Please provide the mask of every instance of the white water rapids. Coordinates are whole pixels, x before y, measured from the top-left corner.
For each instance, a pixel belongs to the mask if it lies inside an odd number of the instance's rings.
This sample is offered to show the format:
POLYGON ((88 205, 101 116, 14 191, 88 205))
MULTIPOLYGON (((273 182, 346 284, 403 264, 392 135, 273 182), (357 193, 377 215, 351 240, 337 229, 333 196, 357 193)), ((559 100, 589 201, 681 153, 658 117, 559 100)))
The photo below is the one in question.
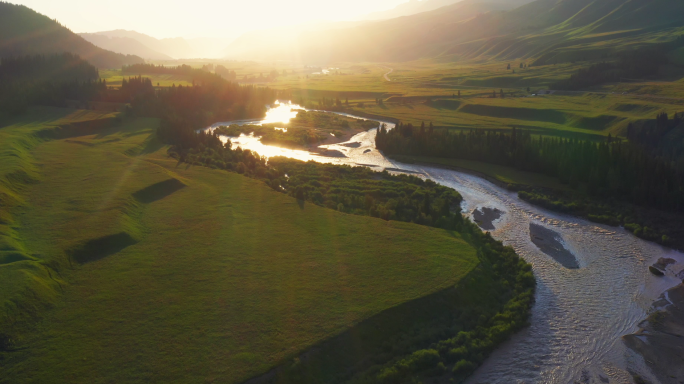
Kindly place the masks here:
MULTIPOLYGON (((463 212, 470 213, 481 207, 495 208, 503 212, 502 217, 494 222, 493 236, 514 248, 520 256, 532 264, 537 283, 536 302, 532 310, 531 325, 496 350, 468 381, 473 384, 488 383, 620 383, 631 382, 627 369, 635 371, 655 383, 659 382, 650 373, 640 356, 627 349, 621 340, 621 336, 635 332, 640 321, 646 317, 652 304, 662 292, 680 283, 674 276, 656 277, 648 273, 648 267, 661 257, 669 257, 684 263, 684 254, 639 239, 622 229, 597 224, 573 217, 547 211, 520 200, 516 193, 508 191, 482 178, 465 173, 428 166, 404 164, 385 158, 375 147, 376 128, 354 136, 349 142, 324 147, 343 152, 347 157, 325 157, 307 152, 262 145, 257 137, 244 135, 231 139, 233 145, 252 150, 267 157, 282 156, 305 160, 370 167, 377 170, 403 171, 416 174, 457 190, 464 198, 463 212), (530 238, 530 223, 540 225, 556 232, 558 239, 577 259, 580 269, 565 268, 534 245, 530 238), (360 143, 354 149, 343 144, 360 143)), ((222 125, 288 122, 302 108, 291 104, 279 104, 270 109, 266 119, 215 124, 209 130, 222 125)))

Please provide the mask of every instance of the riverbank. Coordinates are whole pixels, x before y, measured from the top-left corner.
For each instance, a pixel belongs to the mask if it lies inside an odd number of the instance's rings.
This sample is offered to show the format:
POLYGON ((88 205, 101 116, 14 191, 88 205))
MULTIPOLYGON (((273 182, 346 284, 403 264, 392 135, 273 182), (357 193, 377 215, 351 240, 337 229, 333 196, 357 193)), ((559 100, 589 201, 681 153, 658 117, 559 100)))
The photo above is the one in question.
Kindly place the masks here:
POLYGON ((640 207, 611 200, 604 200, 590 197, 579 191, 573 190, 554 179, 546 176, 502 166, 473 161, 398 155, 387 156, 398 161, 419 165, 440 167, 474 175, 485 179, 503 188, 518 192, 519 197, 527 202, 550 210, 583 218, 593 222, 624 228, 639 238, 679 250, 684 250, 684 218, 680 215, 653 209, 640 207))
MULTIPOLYGON (((639 324, 640 329, 636 333, 624 336, 623 339, 627 346, 642 355, 649 368, 662 384, 679 384, 684 382, 684 283, 665 292, 654 305, 654 312, 645 320, 639 324)), ((681 273, 679 277, 684 277, 681 273)))

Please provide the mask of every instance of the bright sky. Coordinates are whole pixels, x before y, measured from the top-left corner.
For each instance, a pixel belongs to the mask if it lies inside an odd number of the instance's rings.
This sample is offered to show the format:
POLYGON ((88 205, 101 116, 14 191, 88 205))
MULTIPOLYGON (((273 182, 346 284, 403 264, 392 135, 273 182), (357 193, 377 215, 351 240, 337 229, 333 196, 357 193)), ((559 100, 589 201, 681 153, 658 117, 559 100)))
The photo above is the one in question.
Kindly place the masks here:
POLYGON ((246 31, 320 21, 333 21, 352 20, 369 13, 381 10, 389 9, 408 0, 288 0, 230 0, 226 1, 208 0, 10 0, 8 1, 25 5, 61 23, 76 33, 103 31, 117 29, 134 30, 157 38, 174 37, 234 37, 246 31))

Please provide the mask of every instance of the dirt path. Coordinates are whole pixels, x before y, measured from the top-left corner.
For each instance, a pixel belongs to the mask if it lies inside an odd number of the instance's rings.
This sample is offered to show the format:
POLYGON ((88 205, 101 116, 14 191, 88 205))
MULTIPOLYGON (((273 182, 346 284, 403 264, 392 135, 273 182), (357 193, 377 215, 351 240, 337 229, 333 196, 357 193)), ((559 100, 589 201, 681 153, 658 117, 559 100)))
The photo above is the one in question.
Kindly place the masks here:
POLYGON ((392 80, 389 77, 389 73, 390 75, 393 71, 393 68, 383 66, 383 68, 389 69, 389 71, 383 75, 386 81, 390 82, 392 80))

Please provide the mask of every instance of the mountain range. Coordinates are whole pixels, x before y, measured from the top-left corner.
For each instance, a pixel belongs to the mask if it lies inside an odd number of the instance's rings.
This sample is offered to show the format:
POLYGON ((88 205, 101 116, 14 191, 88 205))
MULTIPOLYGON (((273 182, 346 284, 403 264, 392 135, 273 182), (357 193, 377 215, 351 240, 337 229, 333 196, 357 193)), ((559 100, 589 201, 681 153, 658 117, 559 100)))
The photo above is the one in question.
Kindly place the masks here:
POLYGON ((0 1, 0 57, 40 54, 50 54, 68 52, 78 55, 99 68, 119 68, 123 65, 139 63, 144 61, 141 57, 133 55, 124 55, 103 49, 85 40, 57 22, 22 5, 16 5, 0 1))
MULTIPOLYGON (((410 1, 400 4, 393 9, 376 12, 366 15, 362 20, 383 20, 401 17, 431 11, 457 3, 463 0, 408 0, 410 1)), ((518 6, 531 2, 532 0, 494 0, 490 2, 497 2, 505 4, 512 8, 518 6)))
POLYGON ((608 56, 614 50, 674 40, 684 33, 684 1, 678 0, 537 0, 518 7, 520 3, 507 1, 465 0, 439 9, 387 20, 366 23, 350 28, 331 29, 314 33, 302 33, 290 41, 277 46, 245 35, 232 43, 229 49, 245 58, 257 56, 263 59, 291 59, 295 53, 298 59, 306 62, 322 64, 329 62, 358 61, 405 61, 426 58, 439 58, 443 60, 476 59, 498 59, 503 60, 535 58, 541 63, 598 58, 608 56))
POLYGON ((146 59, 159 60, 167 60, 201 58, 208 58, 220 56, 221 51, 231 40, 227 38, 196 38, 187 40, 182 37, 158 39, 135 31, 121 30, 115 30, 92 33, 82 33, 78 35, 102 48, 124 54, 135 54, 146 59))

